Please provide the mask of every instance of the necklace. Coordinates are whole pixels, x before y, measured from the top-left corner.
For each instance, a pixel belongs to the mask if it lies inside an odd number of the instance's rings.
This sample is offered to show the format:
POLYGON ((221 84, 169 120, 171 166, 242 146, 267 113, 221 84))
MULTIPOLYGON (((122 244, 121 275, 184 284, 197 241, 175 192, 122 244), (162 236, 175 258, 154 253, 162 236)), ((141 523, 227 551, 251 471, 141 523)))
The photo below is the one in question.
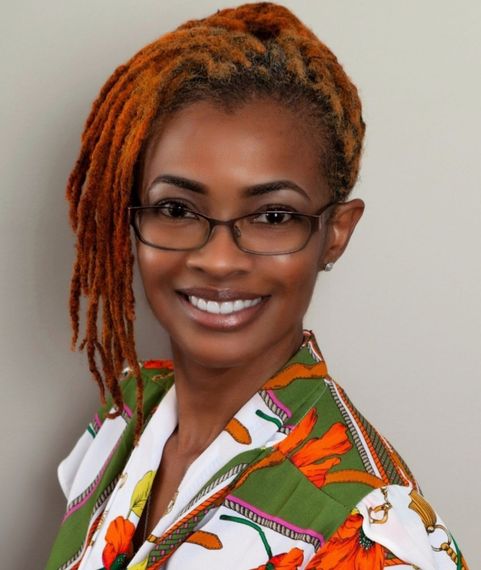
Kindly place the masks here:
MULTIPOLYGON (((150 514, 150 510, 152 499, 152 493, 149 493, 146 504, 145 509, 145 514, 143 526, 143 536, 142 541, 145 542, 147 537, 147 532, 150 514)), ((170 513, 174 506, 179 493, 180 491, 176 490, 166 509, 162 515, 162 517, 170 513)))

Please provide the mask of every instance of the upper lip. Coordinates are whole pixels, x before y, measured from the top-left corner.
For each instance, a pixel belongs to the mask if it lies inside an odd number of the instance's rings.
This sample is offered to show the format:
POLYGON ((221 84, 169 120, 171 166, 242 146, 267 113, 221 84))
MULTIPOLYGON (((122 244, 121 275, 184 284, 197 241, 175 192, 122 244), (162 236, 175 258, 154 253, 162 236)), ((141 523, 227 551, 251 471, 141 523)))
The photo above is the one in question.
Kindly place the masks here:
POLYGON ((208 300, 216 301, 218 302, 242 299, 254 299, 267 296, 264 295, 231 289, 217 289, 211 288, 193 287, 195 288, 178 289, 177 292, 187 296, 193 296, 208 300))

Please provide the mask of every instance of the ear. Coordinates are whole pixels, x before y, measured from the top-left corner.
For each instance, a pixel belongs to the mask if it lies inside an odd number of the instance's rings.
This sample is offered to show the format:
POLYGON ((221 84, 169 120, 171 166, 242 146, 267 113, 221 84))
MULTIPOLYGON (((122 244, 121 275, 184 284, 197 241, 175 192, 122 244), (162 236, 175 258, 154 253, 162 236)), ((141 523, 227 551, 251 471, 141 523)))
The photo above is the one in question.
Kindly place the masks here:
POLYGON ((334 263, 340 258, 347 246, 354 230, 364 211, 365 205, 361 199, 354 199, 350 201, 338 204, 326 223, 326 229, 324 246, 320 262, 319 271, 324 269, 325 265, 330 262, 334 263))

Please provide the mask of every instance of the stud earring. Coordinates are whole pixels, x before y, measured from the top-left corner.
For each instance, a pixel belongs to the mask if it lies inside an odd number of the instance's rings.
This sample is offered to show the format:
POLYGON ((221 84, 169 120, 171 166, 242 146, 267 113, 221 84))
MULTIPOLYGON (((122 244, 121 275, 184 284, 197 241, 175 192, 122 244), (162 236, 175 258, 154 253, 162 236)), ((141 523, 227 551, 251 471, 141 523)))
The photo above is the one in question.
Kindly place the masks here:
POLYGON ((334 262, 327 262, 324 267, 324 271, 331 271, 334 265, 334 262))

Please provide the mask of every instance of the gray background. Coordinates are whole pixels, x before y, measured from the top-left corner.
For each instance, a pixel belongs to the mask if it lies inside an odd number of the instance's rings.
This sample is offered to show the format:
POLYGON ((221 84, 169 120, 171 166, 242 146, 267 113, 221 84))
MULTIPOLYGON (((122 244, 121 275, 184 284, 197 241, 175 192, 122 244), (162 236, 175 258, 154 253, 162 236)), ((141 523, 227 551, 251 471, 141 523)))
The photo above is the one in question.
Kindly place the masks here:
MULTIPOLYGON (((330 274, 322 274, 306 324, 315 330, 331 372, 369 419, 392 441, 414 470, 426 494, 456 535, 472 568, 481 567, 479 548, 480 477, 480 436, 481 304, 479 292, 481 277, 480 106, 481 6, 477 0, 457 2, 435 0, 392 2, 384 1, 285 1, 335 52, 361 91, 368 130, 361 178, 354 195, 364 198, 368 207, 347 253, 330 274)), ((1 476, 2 501, 1 536, 2 568, 19 569, 43 568, 65 504, 56 480, 56 465, 72 446, 97 405, 97 389, 89 377, 83 355, 69 352, 70 329, 66 309, 74 242, 65 217, 64 183, 78 151, 80 132, 91 102, 112 70, 148 42, 189 18, 204 16, 231 3, 209 0, 167 2, 146 0, 26 1, 3 3, 0 27, 1 89, 0 299, 2 408, 1 476)), ((141 357, 165 357, 168 353, 166 337, 148 313, 139 287, 138 337, 141 357)))

